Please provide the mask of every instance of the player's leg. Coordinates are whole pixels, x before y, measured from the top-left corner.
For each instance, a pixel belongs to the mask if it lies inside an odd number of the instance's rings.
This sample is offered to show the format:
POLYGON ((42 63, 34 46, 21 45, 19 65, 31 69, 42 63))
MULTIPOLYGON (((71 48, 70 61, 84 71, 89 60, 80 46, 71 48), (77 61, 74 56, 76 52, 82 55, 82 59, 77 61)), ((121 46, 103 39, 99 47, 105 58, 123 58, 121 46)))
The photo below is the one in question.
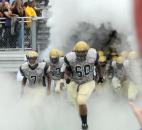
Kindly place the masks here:
POLYGON ((113 77, 112 82, 113 91, 119 96, 121 95, 121 85, 120 81, 117 77, 113 77))
POLYGON ((61 90, 60 85, 60 80, 56 80, 55 83, 55 92, 59 94, 60 94, 61 90))
POLYGON ((81 118, 82 124, 82 129, 88 129, 87 118, 87 104, 86 106, 87 101, 91 95, 91 94, 95 88, 95 81, 94 80, 89 82, 88 82, 79 86, 78 97, 77 98, 77 102, 79 106, 79 113, 81 118))
POLYGON ((70 102, 75 106, 78 111, 77 95, 77 84, 74 82, 72 81, 68 84, 66 84, 67 89, 67 93, 69 101, 70 102))

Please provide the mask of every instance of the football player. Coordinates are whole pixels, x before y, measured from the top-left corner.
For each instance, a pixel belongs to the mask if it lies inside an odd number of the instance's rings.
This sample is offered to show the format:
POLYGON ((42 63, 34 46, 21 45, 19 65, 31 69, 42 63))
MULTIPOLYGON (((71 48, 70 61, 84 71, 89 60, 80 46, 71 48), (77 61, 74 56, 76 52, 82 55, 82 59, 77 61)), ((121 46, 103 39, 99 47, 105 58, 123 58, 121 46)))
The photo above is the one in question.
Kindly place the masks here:
POLYGON ((112 83, 113 89, 119 97, 120 96, 123 94, 125 94, 126 96, 128 89, 128 76, 126 70, 124 66, 124 58, 122 56, 118 56, 116 59, 116 61, 112 63, 113 65, 113 74, 112 83))
MULTIPOLYGON (((60 57, 60 52, 56 49, 52 49, 49 53, 50 58, 49 67, 48 71, 49 73, 50 80, 53 80, 55 85, 55 91, 56 93, 60 93, 61 92, 61 88, 64 84, 64 80, 62 79, 61 78, 61 68, 63 64, 63 58, 60 57)), ((51 84, 50 85, 51 87, 51 84)))
POLYGON ((142 67, 140 65, 141 59, 139 57, 137 52, 135 51, 128 51, 130 52, 126 54, 128 54, 127 57, 125 64, 124 64, 128 75, 129 81, 129 87, 128 92, 129 96, 128 94, 130 100, 135 100, 138 94, 138 90, 139 90, 138 88, 140 84, 141 86, 140 78, 138 77, 141 77, 141 72, 138 70, 142 67))
MULTIPOLYGON (((95 88, 94 71, 95 65, 99 72, 100 72, 100 69, 98 62, 98 55, 95 49, 89 48, 88 44, 87 43, 83 41, 78 41, 74 46, 74 51, 72 51, 66 54, 66 55, 64 58, 64 63, 61 69, 63 79, 65 71, 70 72, 70 76, 66 80, 67 86, 67 90, 70 98, 76 106, 78 106, 80 116, 82 124, 82 128, 83 130, 87 130, 88 129, 87 118, 87 107, 86 103, 95 88)), ((103 79, 100 73, 98 73, 99 77, 99 78, 98 82, 102 82, 103 79)))
MULTIPOLYGON (((46 86, 46 80, 49 79, 47 73, 48 66, 46 62, 38 62, 38 53, 36 51, 30 50, 32 51, 28 51, 26 55, 27 57, 27 62, 26 62, 20 66, 20 71, 23 77, 22 82, 22 89, 21 94, 25 93, 24 92, 24 88, 27 84, 30 88, 34 88, 40 86, 46 86)), ((48 95, 50 92, 50 86, 48 85, 47 89, 48 95)), ((47 83, 49 84, 49 82, 47 83)))

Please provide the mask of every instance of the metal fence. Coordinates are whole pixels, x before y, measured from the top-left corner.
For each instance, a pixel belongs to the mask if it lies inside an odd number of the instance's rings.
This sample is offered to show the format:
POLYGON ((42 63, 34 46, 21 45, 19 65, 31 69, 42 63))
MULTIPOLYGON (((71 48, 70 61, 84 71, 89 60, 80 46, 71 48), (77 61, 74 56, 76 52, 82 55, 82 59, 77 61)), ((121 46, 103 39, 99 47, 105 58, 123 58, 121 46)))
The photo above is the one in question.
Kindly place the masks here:
POLYGON ((32 17, 34 18, 26 17, 14 17, 10 19, 2 18, 0 18, 0 49, 6 49, 16 48, 24 50, 26 48, 38 49, 37 48, 37 42, 36 44, 37 36, 38 25, 39 20, 43 20, 46 21, 47 19, 48 18, 38 17, 32 17))

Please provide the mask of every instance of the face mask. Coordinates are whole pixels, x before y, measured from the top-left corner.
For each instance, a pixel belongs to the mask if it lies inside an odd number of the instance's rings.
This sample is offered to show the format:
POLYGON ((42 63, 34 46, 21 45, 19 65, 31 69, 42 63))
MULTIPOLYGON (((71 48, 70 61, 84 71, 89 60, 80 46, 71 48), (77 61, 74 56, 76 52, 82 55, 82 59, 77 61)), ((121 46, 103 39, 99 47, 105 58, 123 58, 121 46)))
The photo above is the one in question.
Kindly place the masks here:
POLYGON ((117 65, 118 69, 122 69, 123 65, 124 64, 119 63, 115 64, 117 65))
POLYGON ((106 62, 100 62, 100 66, 103 67, 107 66, 106 65, 106 62))
POLYGON ((59 60, 59 57, 55 58, 50 58, 50 60, 53 64, 57 64, 59 60))
POLYGON ((76 52, 76 56, 78 61, 85 61, 86 60, 87 52, 76 52))

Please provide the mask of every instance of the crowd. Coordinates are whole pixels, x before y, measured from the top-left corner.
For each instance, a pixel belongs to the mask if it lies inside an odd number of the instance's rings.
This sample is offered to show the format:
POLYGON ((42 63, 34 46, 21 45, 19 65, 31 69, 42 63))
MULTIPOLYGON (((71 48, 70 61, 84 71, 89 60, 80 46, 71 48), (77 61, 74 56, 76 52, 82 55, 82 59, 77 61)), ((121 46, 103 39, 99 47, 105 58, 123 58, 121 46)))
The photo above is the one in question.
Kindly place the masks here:
MULTIPOLYGON (((23 19, 21 18, 18 17, 35 17, 40 15, 40 14, 39 10, 36 9, 35 2, 34 0, 29 0, 25 2, 21 0, 14 0, 10 1, 6 0, 1 0, 0 3, 0 47, 9 48, 16 48, 16 47, 20 48, 22 47, 22 43, 21 27, 22 25, 20 21, 23 19)), ((30 35, 31 19, 32 18, 26 18, 23 20, 27 22, 24 22, 24 29, 25 29, 24 33, 28 33, 27 36, 30 35)), ((29 38, 30 40, 30 37, 29 38)))

